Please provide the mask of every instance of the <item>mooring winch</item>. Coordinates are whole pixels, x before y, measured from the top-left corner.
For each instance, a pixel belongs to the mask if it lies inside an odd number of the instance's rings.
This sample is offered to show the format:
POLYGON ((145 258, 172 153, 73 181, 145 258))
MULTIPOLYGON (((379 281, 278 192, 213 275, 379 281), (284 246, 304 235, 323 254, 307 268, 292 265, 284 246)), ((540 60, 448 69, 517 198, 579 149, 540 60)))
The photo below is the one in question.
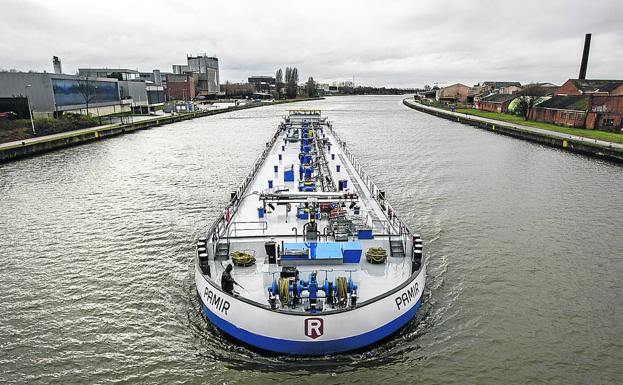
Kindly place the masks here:
POLYGON ((295 277, 280 277, 278 281, 274 278, 272 284, 268 287, 269 301, 271 308, 276 309, 276 299, 278 298, 283 306, 295 307, 303 299, 308 299, 308 305, 305 310, 311 312, 322 310, 322 304, 317 300, 325 298, 327 305, 334 307, 345 307, 348 305, 350 296, 351 307, 356 305, 358 285, 353 282, 352 277, 338 276, 334 282, 328 281, 328 272, 331 270, 323 270, 325 273, 325 278, 321 285, 318 281, 316 271, 310 273, 307 280, 301 279, 297 279, 298 275, 298 270, 295 277), (319 291, 323 292, 324 296, 319 296, 319 291), (307 292, 307 296, 303 295, 307 292))

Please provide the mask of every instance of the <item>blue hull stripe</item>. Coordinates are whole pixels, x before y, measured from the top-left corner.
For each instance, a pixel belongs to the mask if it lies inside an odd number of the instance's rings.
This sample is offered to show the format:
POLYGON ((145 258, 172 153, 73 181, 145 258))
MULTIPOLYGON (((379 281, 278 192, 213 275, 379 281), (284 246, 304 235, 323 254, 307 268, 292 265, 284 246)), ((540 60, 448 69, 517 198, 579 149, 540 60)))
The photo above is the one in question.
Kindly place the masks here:
POLYGON ((213 313, 203 303, 203 310, 211 322, 224 332, 241 341, 250 345, 266 350, 275 352, 302 355, 321 355, 349 351, 359 349, 379 341, 397 331, 411 320, 415 315, 421 304, 421 298, 411 309, 401 316, 378 328, 360 335, 333 340, 323 341, 295 341, 269 337, 258 335, 237 327, 231 323, 224 320, 213 313))

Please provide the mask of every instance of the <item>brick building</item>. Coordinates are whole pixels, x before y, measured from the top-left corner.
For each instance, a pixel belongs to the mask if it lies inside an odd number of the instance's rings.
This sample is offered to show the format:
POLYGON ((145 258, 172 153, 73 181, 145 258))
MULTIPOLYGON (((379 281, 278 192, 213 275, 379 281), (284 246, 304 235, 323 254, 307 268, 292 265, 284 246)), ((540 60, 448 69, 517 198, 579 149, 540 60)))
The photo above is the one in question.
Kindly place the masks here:
POLYGON ((196 89, 195 78, 190 74, 168 74, 166 77, 166 82, 167 86, 166 91, 168 100, 193 100, 196 95, 196 89))
POLYGON ((524 85, 521 93, 522 95, 540 97, 553 96, 560 87, 554 84, 550 83, 530 83, 524 85))
POLYGON ((443 102, 458 103, 467 104, 467 98, 470 92, 471 87, 465 85, 460 83, 458 83, 447 87, 439 88, 441 89, 437 90, 436 97, 437 100, 443 102))
POLYGON ((498 90, 501 91, 498 93, 503 94, 515 94, 520 93, 523 89, 523 87, 521 86, 514 85, 510 85, 508 86, 502 87, 498 90))
POLYGON ((606 96, 618 96, 623 95, 623 80, 606 80, 568 79, 562 86, 558 88, 554 94, 563 96, 568 95, 586 95, 588 94, 606 96))
POLYGON ((530 116, 531 120, 547 122, 566 126, 617 132, 623 127, 623 80, 603 80, 569 79, 554 92, 554 97, 540 104, 534 108, 530 116))
POLYGON ((555 96, 545 101, 534 107, 530 114, 529 119, 531 120, 555 124, 564 126, 577 127, 584 127, 586 116, 589 104, 589 96, 573 95, 571 96, 555 96))
POLYGON ((591 129, 597 129, 607 131, 620 132, 621 128, 623 128, 623 95, 607 96, 594 95, 589 97, 589 109, 586 120, 585 127, 591 129))
POLYGON ((486 97, 482 98, 478 101, 478 109, 484 111, 503 113, 508 113, 508 107, 511 102, 517 97, 517 95, 505 94, 493 94, 486 97))
POLYGON ((477 109, 481 99, 493 94, 516 94, 522 91, 523 88, 519 82, 505 81, 507 82, 491 81, 484 81, 470 88, 470 91, 466 100, 468 104, 474 104, 477 109))
POLYGON ((234 83, 226 82, 225 84, 221 84, 221 90, 225 95, 227 97, 251 97, 255 91, 255 86, 250 83, 234 83))
POLYGON ((502 82, 498 81, 484 81, 477 86, 480 87, 482 94, 499 93, 514 93, 512 92, 505 92, 508 91, 514 91, 521 90, 521 82, 505 81, 502 82))

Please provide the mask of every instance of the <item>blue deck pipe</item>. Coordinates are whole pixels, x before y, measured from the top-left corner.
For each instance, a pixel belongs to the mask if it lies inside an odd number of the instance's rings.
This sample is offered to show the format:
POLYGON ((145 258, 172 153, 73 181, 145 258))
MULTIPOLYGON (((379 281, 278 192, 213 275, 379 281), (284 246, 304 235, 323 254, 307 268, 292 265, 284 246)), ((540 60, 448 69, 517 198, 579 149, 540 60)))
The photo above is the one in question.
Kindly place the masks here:
POLYGON ((278 158, 281 162, 282 158, 282 154, 278 154, 278 158))
POLYGON ((278 171, 278 165, 274 165, 274 172, 277 173, 278 171))
POLYGON ((336 171, 339 172, 340 172, 340 168, 341 168, 339 164, 337 164, 336 167, 336 171))
POLYGON ((273 188, 273 180, 268 180, 268 188, 271 189, 273 188))

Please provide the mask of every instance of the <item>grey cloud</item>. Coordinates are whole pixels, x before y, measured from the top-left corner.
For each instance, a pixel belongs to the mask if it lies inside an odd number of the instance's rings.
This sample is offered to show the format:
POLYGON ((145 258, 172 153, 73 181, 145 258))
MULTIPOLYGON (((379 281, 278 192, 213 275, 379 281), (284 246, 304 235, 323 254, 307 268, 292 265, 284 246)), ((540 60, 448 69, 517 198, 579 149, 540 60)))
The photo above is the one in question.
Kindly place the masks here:
POLYGON ((394 86, 419 86, 436 82, 472 84, 484 80, 550 81, 559 83, 577 74, 584 33, 593 32, 593 40, 588 76, 604 78, 621 78, 623 65, 623 27, 620 21, 623 2, 613 0, 583 1, 499 1, 487 0, 465 1, 331 1, 295 2, 282 0, 214 2, 157 1, 143 2, 108 1, 105 7, 79 0, 65 0, 53 2, 3 0, 0 6, 0 68, 51 70, 51 55, 60 56, 68 73, 80 67, 99 66, 170 70, 171 64, 184 63, 186 53, 205 53, 217 55, 221 63, 221 80, 239 81, 253 74, 273 74, 276 68, 294 64, 299 67, 301 79, 311 76, 326 81, 351 79, 354 74, 358 83, 394 86))

